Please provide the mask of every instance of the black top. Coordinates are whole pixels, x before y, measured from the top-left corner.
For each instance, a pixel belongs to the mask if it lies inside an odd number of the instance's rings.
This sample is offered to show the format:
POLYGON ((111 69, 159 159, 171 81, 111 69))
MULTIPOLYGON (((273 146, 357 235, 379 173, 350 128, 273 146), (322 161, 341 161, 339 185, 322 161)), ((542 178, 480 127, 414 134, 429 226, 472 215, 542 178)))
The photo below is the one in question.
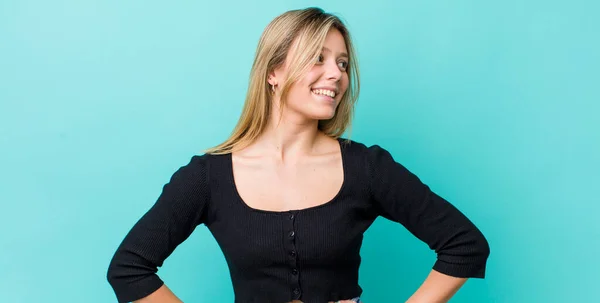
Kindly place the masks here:
POLYGON ((223 252, 230 271, 236 303, 265 302, 283 303, 296 299, 309 303, 320 303, 359 297, 363 291, 358 283, 360 259, 359 253, 365 231, 379 215, 400 223, 437 253, 437 260, 433 266, 435 270, 450 276, 484 278, 489 249, 488 243, 478 228, 454 206, 436 194, 415 175, 393 159, 389 152, 377 145, 369 147, 355 141, 339 139, 342 152, 344 179, 341 189, 334 198, 325 204, 298 210, 279 212, 254 209, 243 202, 236 189, 233 177, 231 155, 197 155, 174 173, 156 202, 132 228, 116 251, 108 270, 108 279, 120 302, 128 302, 147 296, 159 288, 163 282, 156 273, 157 269, 181 242, 187 239, 198 224, 205 224, 213 235, 223 252))

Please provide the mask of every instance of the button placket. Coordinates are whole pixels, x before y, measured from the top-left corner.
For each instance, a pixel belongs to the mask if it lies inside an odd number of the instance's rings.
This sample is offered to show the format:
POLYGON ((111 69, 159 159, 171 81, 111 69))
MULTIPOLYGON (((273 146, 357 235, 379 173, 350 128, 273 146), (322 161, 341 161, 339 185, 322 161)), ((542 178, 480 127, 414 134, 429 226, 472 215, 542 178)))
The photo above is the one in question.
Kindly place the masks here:
POLYGON ((300 272, 298 268, 296 241, 297 234, 295 228, 295 223, 297 215, 293 212, 289 212, 286 219, 287 242, 286 249, 288 249, 289 262, 290 270, 290 281, 291 283, 290 288, 292 295, 294 299, 300 299, 301 295, 301 289, 299 279, 300 272))

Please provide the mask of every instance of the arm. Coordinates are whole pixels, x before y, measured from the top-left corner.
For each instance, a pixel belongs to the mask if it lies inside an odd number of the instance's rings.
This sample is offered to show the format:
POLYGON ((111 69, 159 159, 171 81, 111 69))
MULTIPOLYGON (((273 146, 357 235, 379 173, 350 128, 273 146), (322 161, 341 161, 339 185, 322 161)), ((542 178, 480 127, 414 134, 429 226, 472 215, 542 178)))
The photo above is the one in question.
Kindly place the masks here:
POLYGON ((161 287, 150 295, 143 298, 139 300, 134 301, 134 303, 184 303, 179 299, 175 295, 164 283, 161 287))
POLYGON ((388 219, 402 224, 410 232, 436 252, 437 259, 429 276, 413 296, 409 302, 445 302, 462 286, 467 278, 484 278, 487 259, 490 252, 489 244, 481 232, 466 216, 450 203, 435 193, 415 175, 403 166, 395 161, 385 149, 375 145, 368 149, 367 165, 368 165, 371 198, 380 215, 388 219))
POLYGON ((194 156, 188 164, 178 169, 164 186, 162 192, 155 203, 138 221, 127 234, 117 249, 110 263, 107 274, 107 278, 115 293, 119 303, 128 302, 144 298, 142 302, 178 302, 175 296, 171 293, 157 274, 157 268, 163 265, 166 258, 170 256, 177 246, 187 239, 198 225, 205 222, 207 204, 210 199, 206 158, 201 156, 194 156))
POLYGON ((433 270, 432 270, 427 278, 419 288, 409 299, 406 303, 447 303, 453 295, 458 291, 467 280, 466 278, 458 278, 446 275, 433 270))

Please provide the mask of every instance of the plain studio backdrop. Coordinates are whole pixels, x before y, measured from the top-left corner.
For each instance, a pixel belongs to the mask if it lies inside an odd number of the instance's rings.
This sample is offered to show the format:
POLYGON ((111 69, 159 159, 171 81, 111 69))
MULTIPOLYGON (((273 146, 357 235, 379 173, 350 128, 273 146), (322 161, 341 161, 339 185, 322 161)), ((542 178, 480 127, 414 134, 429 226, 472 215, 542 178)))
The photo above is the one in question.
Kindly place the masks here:
MULTIPOLYGON (((116 300, 105 276, 111 256, 129 229, 153 203, 173 172, 203 150, 227 138, 241 112, 256 43, 268 21, 287 10, 315 5, 340 15, 347 23, 356 42, 362 76, 362 89, 350 138, 389 149, 395 158, 470 217, 489 239, 491 250, 486 280, 469 280, 452 302, 590 302, 597 299, 600 245, 600 74, 600 6, 598 1, 397 1, 214 1, 4 0, 0 4, 0 292, 3 302, 112 302, 116 300)), ((400 302, 408 298, 428 275, 436 255, 399 225, 380 217, 365 235, 360 281, 366 302, 400 302)), ((158 273, 184 302, 233 302, 233 291, 224 257, 212 236, 202 224, 167 260, 158 273)))

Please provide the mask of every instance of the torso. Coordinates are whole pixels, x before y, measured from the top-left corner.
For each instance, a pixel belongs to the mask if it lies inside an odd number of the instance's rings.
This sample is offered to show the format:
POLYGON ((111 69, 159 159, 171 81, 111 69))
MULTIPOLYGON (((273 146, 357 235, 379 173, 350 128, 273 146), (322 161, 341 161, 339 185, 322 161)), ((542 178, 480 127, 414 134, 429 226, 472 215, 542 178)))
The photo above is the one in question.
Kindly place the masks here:
POLYGON ((314 145, 313 151, 297 159, 287 154, 282 162, 272 152, 270 157, 264 156, 264 149, 258 149, 258 144, 232 153, 206 157, 210 199, 204 214, 203 220, 222 250, 231 272, 237 303, 288 302, 297 299, 307 302, 326 302, 353 298, 361 295, 362 290, 358 282, 358 271, 360 263, 360 249, 364 233, 377 217, 378 213, 371 201, 366 163, 366 150, 364 145, 351 143, 343 139, 328 139, 314 145))
POLYGON ((304 209, 327 203, 337 195, 344 181, 343 165, 339 143, 336 139, 327 137, 321 140, 313 154, 294 159, 294 163, 282 164, 269 157, 255 151, 243 150, 232 153, 232 161, 235 184, 242 199, 250 208, 269 211, 282 211, 304 209))

